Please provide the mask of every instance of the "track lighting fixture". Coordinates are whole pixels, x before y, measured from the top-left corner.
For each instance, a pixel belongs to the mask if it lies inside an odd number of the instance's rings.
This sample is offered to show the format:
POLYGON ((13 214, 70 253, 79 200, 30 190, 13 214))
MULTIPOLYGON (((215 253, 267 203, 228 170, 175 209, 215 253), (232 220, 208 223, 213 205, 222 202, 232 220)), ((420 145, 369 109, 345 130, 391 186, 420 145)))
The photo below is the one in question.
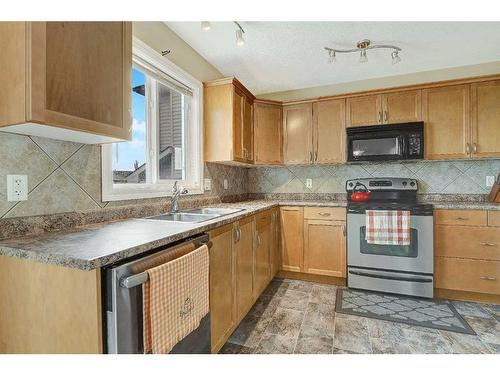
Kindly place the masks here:
POLYGON ((207 21, 202 21, 201 24, 201 29, 204 31, 209 31, 211 28, 211 23, 207 21))
POLYGON ((402 61, 399 55, 401 48, 391 45, 371 45, 371 41, 367 39, 363 39, 357 43, 356 48, 350 49, 335 49, 328 47, 324 47, 327 51, 329 55, 328 63, 332 63, 336 62, 336 53, 345 53, 360 52, 359 63, 367 63, 368 59, 366 51, 370 49, 391 49, 392 51, 391 55, 392 59, 392 64, 396 64, 402 61))
MULTIPOLYGON (((237 27, 236 31, 235 32, 236 38, 236 42, 237 46, 243 46, 245 43, 245 39, 244 41, 243 35, 245 32, 241 25, 238 22, 234 21, 233 22, 237 27)), ((211 23, 207 21, 202 21, 201 24, 201 29, 204 31, 209 31, 211 28, 211 23)))

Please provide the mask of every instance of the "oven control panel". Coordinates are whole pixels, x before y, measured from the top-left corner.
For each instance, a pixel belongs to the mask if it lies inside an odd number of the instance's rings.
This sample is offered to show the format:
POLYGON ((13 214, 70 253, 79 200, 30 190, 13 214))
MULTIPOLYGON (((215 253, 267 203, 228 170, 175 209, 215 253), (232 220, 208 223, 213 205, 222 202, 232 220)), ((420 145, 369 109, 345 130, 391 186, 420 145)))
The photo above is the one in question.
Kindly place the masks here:
POLYGON ((401 178, 363 178, 361 179, 354 179, 346 181, 346 191, 351 192, 357 184, 361 184, 365 186, 368 190, 374 191, 379 190, 386 190, 409 191, 414 191, 418 190, 418 185, 417 180, 413 179, 401 178))

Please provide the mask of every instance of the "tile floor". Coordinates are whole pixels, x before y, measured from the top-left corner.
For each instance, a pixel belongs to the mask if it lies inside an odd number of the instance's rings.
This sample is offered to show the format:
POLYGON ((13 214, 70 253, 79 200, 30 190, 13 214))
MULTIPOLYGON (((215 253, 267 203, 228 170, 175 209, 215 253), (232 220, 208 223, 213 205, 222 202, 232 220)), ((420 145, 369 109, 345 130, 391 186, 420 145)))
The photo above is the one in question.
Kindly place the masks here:
POLYGON ((220 352, 226 354, 265 354, 290 353, 302 354, 391 353, 411 354, 444 353, 500 353, 500 305, 494 305, 453 301, 456 308, 476 332, 477 336, 468 335, 439 330, 348 315, 335 312, 336 287, 332 286, 302 281, 285 279, 274 279, 237 328, 220 352))

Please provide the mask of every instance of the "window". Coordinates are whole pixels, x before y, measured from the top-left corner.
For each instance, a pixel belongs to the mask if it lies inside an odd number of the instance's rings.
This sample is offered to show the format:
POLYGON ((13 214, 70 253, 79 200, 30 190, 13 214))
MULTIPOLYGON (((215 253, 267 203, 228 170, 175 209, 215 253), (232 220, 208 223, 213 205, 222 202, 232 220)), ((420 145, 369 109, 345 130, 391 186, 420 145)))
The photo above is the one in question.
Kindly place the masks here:
POLYGON ((132 141, 103 145, 102 152, 103 201, 157 197, 170 195, 173 183, 177 180, 193 194, 202 193, 201 185, 203 168, 202 163, 202 125, 201 120, 202 86, 199 82, 138 40, 134 39, 133 50, 133 68, 131 74, 131 89, 132 141))

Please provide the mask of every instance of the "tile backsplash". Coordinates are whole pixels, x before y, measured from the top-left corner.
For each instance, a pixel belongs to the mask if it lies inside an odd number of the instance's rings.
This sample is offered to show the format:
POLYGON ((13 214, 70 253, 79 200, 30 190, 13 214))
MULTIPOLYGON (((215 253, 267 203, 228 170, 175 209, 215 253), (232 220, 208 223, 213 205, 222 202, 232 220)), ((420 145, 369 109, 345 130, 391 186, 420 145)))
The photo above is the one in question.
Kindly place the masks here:
MULTIPOLYGON (((76 143, 59 141, 44 138, 24 136, 0 132, 0 218, 7 218, 51 214, 78 211, 93 211, 109 207, 144 204, 150 203, 159 204, 169 201, 168 197, 127 201, 103 202, 101 198, 101 150, 99 145, 84 145, 76 143), (6 179, 7 174, 23 174, 28 176, 28 185, 29 193, 27 201, 7 202, 6 179)), ((212 189, 202 196, 215 196, 224 201, 224 197, 247 194, 247 168, 206 163, 203 177, 212 179, 212 189), (223 184, 224 179, 228 179, 228 189, 224 189, 223 184)), ((188 199, 195 196, 189 196, 182 199, 188 199)))
MULTIPOLYGON (((161 204, 167 202, 169 197, 127 201, 103 202, 101 198, 101 157, 100 146, 79 144, 34 137, 23 136, 0 132, 0 218, 10 218, 70 212, 93 211, 114 207, 147 204, 161 204), (7 202, 6 181, 6 174, 28 174, 29 195, 27 201, 19 202, 7 202)), ((365 177, 403 177, 416 178, 419 182, 419 194, 486 194, 490 191, 486 186, 486 176, 496 176, 500 171, 500 159, 490 160, 445 161, 424 161, 414 162, 308 166, 268 167, 257 167, 247 168, 210 163, 205 164, 204 178, 212 178, 212 190, 202 195, 206 197, 216 197, 222 201, 235 196, 245 196, 250 193, 298 193, 302 194, 325 193, 343 193, 346 179, 365 177), (305 187, 307 178, 312 179, 312 188, 305 187), (229 189, 224 189, 223 180, 228 179, 229 189)))
POLYGON ((251 168, 248 173, 249 193, 300 193, 304 194, 323 193, 344 193, 346 180, 356 178, 379 177, 394 177, 413 178, 419 180, 419 194, 487 194, 491 188, 486 187, 486 176, 496 176, 500 171, 500 159, 491 160, 439 161, 395 162, 360 164, 329 165, 307 166, 267 167, 251 168), (312 188, 306 188, 306 179, 312 179, 312 188))

